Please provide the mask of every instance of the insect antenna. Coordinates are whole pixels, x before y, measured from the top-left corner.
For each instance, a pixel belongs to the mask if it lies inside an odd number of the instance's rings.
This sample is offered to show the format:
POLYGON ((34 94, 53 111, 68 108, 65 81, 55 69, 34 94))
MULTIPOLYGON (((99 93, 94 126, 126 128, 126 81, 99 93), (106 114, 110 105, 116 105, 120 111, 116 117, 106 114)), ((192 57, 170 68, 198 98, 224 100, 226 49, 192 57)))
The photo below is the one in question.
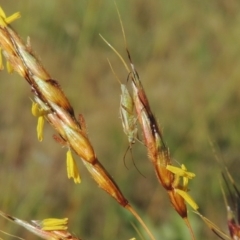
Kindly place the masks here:
POLYGON ((129 169, 126 164, 126 160, 127 152, 130 151, 132 161, 134 166, 140 175, 141 175, 145 178, 147 177, 143 174, 142 173, 137 166, 134 160, 132 150, 132 144, 129 144, 128 148, 126 150, 123 158, 124 162, 124 166, 128 169, 129 169))

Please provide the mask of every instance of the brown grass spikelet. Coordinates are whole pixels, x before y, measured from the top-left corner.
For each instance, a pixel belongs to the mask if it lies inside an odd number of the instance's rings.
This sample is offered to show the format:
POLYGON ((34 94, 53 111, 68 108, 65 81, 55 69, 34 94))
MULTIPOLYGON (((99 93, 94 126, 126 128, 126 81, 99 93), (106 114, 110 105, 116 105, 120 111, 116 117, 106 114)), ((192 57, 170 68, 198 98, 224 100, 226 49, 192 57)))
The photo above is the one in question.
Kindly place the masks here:
POLYGON ((115 185, 112 178, 108 173, 102 166, 100 162, 97 162, 93 165, 85 161, 84 164, 87 168, 91 174, 94 179, 98 184, 100 186, 113 197, 124 207, 128 204, 128 202, 126 198, 125 198, 116 184, 115 185))

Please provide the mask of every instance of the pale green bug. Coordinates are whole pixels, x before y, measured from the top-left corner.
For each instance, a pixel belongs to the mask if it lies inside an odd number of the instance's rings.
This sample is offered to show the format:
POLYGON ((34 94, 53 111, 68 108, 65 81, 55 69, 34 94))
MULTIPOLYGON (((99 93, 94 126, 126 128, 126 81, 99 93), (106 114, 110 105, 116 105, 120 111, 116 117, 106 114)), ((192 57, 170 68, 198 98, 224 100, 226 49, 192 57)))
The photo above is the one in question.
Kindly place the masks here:
MULTIPOLYGON (((129 149, 131 154, 132 160, 133 158, 132 151, 132 145, 136 142, 136 138, 138 141, 138 139, 137 116, 136 118, 135 113, 134 102, 131 95, 128 90, 126 85, 122 83, 114 71, 112 66, 109 60, 108 61, 108 62, 113 73, 119 83, 121 88, 120 103, 120 108, 119 110, 122 123, 123 130, 126 135, 128 139, 129 145, 124 155, 124 163, 126 167, 127 167, 125 163, 125 158, 128 151, 129 149)), ((135 164, 133 159, 133 161, 133 163, 137 170, 140 172, 135 164)))

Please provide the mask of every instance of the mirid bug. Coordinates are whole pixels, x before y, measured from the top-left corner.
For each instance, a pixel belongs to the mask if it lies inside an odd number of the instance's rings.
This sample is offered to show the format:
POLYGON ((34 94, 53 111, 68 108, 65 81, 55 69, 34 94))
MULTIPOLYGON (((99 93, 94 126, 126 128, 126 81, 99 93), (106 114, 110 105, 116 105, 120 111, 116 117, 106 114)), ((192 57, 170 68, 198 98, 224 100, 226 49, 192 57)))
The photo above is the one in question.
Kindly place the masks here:
POLYGON ((123 159, 124 159, 124 164, 127 169, 125 159, 128 151, 130 151, 132 160, 134 165, 140 174, 142 175, 138 168, 137 167, 134 161, 132 151, 132 145, 135 144, 137 138, 138 141, 138 138, 137 118, 135 115, 135 111, 134 102, 132 97, 126 85, 122 83, 114 71, 112 66, 109 60, 108 61, 111 69, 118 82, 119 83, 121 88, 120 103, 120 109, 119 107, 120 116, 122 123, 123 130, 126 135, 127 136, 129 145, 125 152, 123 159))

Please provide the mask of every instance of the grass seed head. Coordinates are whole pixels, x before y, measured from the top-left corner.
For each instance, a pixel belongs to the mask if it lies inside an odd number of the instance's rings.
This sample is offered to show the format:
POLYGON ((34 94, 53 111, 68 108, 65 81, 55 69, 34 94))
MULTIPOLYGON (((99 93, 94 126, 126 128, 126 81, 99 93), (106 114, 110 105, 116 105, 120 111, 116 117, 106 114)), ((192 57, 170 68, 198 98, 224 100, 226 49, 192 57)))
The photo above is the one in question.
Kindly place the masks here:
POLYGON ((97 161, 93 148, 89 140, 85 134, 84 132, 79 129, 73 129, 67 125, 65 124, 62 125, 62 126, 64 130, 66 138, 66 140, 74 151, 76 152, 78 156, 79 156, 84 160, 93 164, 97 161))
POLYGON ((156 164, 155 167, 155 171, 160 182, 163 187, 167 190, 171 190, 173 187, 172 185, 174 181, 174 177, 175 178, 173 173, 168 170, 167 170, 165 166, 160 164, 156 164))
POLYGON ((68 227, 67 225, 68 223, 68 218, 58 219, 54 218, 50 218, 42 220, 43 221, 36 220, 32 220, 31 223, 25 221, 9 215, 4 213, 5 212, 0 211, 0 216, 24 228, 35 235, 43 239, 48 240, 61 240, 65 239, 72 240, 81 240, 81 239, 74 236, 70 233, 67 231, 68 227))
POLYGON ((168 194, 171 202, 174 208, 182 218, 187 218, 187 208, 184 200, 182 196, 177 193, 173 188, 171 191, 168 191, 168 194))
POLYGON ((120 190, 117 186, 114 181, 111 177, 99 162, 96 162, 94 165, 89 163, 89 162, 84 161, 84 163, 88 170, 91 174, 94 180, 98 183, 99 187, 103 189, 108 193, 115 199, 116 199, 119 204, 124 207, 128 204, 128 202, 120 190))

